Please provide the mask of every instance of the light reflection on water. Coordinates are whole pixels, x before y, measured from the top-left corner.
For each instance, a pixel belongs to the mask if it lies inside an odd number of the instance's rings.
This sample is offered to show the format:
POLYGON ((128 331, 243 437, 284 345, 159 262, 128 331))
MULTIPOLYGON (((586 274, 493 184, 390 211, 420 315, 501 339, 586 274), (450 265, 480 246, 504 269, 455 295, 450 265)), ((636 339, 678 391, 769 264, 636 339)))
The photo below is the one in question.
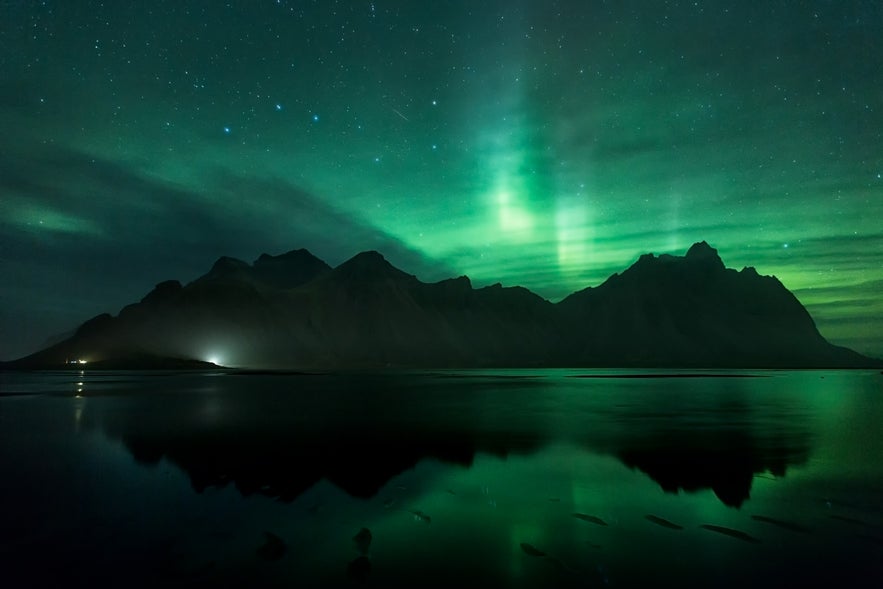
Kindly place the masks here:
POLYGON ((2 505, 0 552, 3 568, 44 583, 79 574, 106 584, 121 576, 135 583, 281 585, 300 584, 439 585, 455 583, 520 586, 747 585, 880 581, 883 552, 882 377, 862 372, 740 372, 737 377, 573 378, 579 371, 302 376, 277 375, 86 373, 3 375, 0 403, 2 505), (285 551, 268 561, 266 531, 283 540, 285 551), (365 559, 351 538, 364 526, 372 537, 365 559))

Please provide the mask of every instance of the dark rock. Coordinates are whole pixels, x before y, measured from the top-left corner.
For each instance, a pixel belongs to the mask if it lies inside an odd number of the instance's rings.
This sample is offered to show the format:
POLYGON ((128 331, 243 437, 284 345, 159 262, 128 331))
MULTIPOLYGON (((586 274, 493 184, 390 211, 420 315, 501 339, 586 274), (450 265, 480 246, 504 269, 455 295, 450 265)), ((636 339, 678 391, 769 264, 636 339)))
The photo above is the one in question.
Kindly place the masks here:
POLYGON ((352 539, 357 551, 364 556, 368 553, 372 540, 372 535, 369 529, 363 527, 359 531, 352 539))
POLYGON ((287 548, 283 540, 278 536, 268 531, 264 531, 265 540, 264 544, 259 547, 256 552, 257 556, 262 559, 268 561, 277 561, 281 559, 285 553, 287 548))

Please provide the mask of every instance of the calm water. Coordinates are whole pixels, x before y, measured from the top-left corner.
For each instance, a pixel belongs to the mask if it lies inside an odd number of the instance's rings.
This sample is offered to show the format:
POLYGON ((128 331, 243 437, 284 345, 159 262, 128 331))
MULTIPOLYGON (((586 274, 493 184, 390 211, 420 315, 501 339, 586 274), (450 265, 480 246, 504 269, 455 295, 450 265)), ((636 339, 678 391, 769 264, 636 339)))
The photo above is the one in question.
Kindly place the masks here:
POLYGON ((883 376, 876 372, 781 372, 657 374, 625 373, 632 378, 597 378, 613 373, 565 371, 454 372, 332 376, 282 375, 86 373, 0 374, 0 582, 7 587, 71 583, 96 586, 440 586, 462 584, 479 587, 788 586, 883 586, 883 376))

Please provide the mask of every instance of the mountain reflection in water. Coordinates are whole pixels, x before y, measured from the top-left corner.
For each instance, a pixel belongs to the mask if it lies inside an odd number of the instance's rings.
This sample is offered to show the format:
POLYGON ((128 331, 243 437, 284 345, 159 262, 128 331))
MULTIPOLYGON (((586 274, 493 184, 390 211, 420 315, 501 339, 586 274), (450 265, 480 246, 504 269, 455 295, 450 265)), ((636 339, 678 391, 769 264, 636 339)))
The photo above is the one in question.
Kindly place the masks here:
POLYGON ((883 579, 879 555, 883 534, 883 477, 878 425, 883 415, 878 375, 858 373, 766 372, 730 375, 626 373, 627 378, 591 378, 569 371, 505 371, 328 375, 132 373, 20 376, 18 382, 3 381, 2 502, 11 508, 0 514, 0 560, 13 579, 27 573, 33 586, 77 576, 97 584, 289 586, 449 586, 465 583, 511 587, 598 586, 782 586, 794 583, 860 584, 883 579))
POLYGON ((154 410, 155 398, 137 398, 127 412, 95 420, 106 434, 120 438, 138 462, 151 464, 165 457, 186 471, 196 491, 232 483, 244 495, 259 493, 289 502, 324 478, 355 498, 370 498, 397 475, 428 458, 468 468, 478 453, 500 456, 533 453, 554 442, 569 442, 596 453, 606 453, 647 474, 667 492, 712 489, 724 504, 737 507, 749 498, 753 475, 766 472, 783 477, 789 465, 805 462, 811 446, 807 426, 790 415, 765 415, 762 429, 757 427, 750 407, 727 398, 711 400, 701 422, 669 405, 664 412, 648 413, 644 406, 620 405, 605 410, 602 424, 596 412, 568 413, 567 404, 540 399, 550 386, 540 378, 484 378, 382 377, 366 375, 342 378, 325 376, 277 377, 284 390, 267 388, 266 377, 231 376, 232 386, 205 395, 165 398, 162 412, 154 410), (539 402, 543 410, 538 417, 533 411, 539 402))

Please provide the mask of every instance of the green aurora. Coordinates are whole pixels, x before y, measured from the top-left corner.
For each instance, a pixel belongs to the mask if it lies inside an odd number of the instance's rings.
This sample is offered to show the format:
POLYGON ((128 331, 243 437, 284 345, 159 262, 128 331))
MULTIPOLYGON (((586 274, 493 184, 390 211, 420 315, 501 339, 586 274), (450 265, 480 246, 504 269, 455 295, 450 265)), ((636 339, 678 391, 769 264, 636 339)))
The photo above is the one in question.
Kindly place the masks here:
POLYGON ((829 341, 883 357, 883 14, 883 5, 864 1, 627 1, 353 2, 272 0, 83 2, 17 1, 0 3, 0 266, 0 359, 24 354, 87 318, 137 300, 161 279, 196 279, 221 254, 245 259, 305 247, 334 266, 361 250, 379 249, 396 265, 426 281, 465 274, 476 284, 523 285, 551 300, 602 281, 646 252, 683 254, 693 241, 708 240, 730 267, 754 266, 761 274, 774 274, 799 297, 829 341))

